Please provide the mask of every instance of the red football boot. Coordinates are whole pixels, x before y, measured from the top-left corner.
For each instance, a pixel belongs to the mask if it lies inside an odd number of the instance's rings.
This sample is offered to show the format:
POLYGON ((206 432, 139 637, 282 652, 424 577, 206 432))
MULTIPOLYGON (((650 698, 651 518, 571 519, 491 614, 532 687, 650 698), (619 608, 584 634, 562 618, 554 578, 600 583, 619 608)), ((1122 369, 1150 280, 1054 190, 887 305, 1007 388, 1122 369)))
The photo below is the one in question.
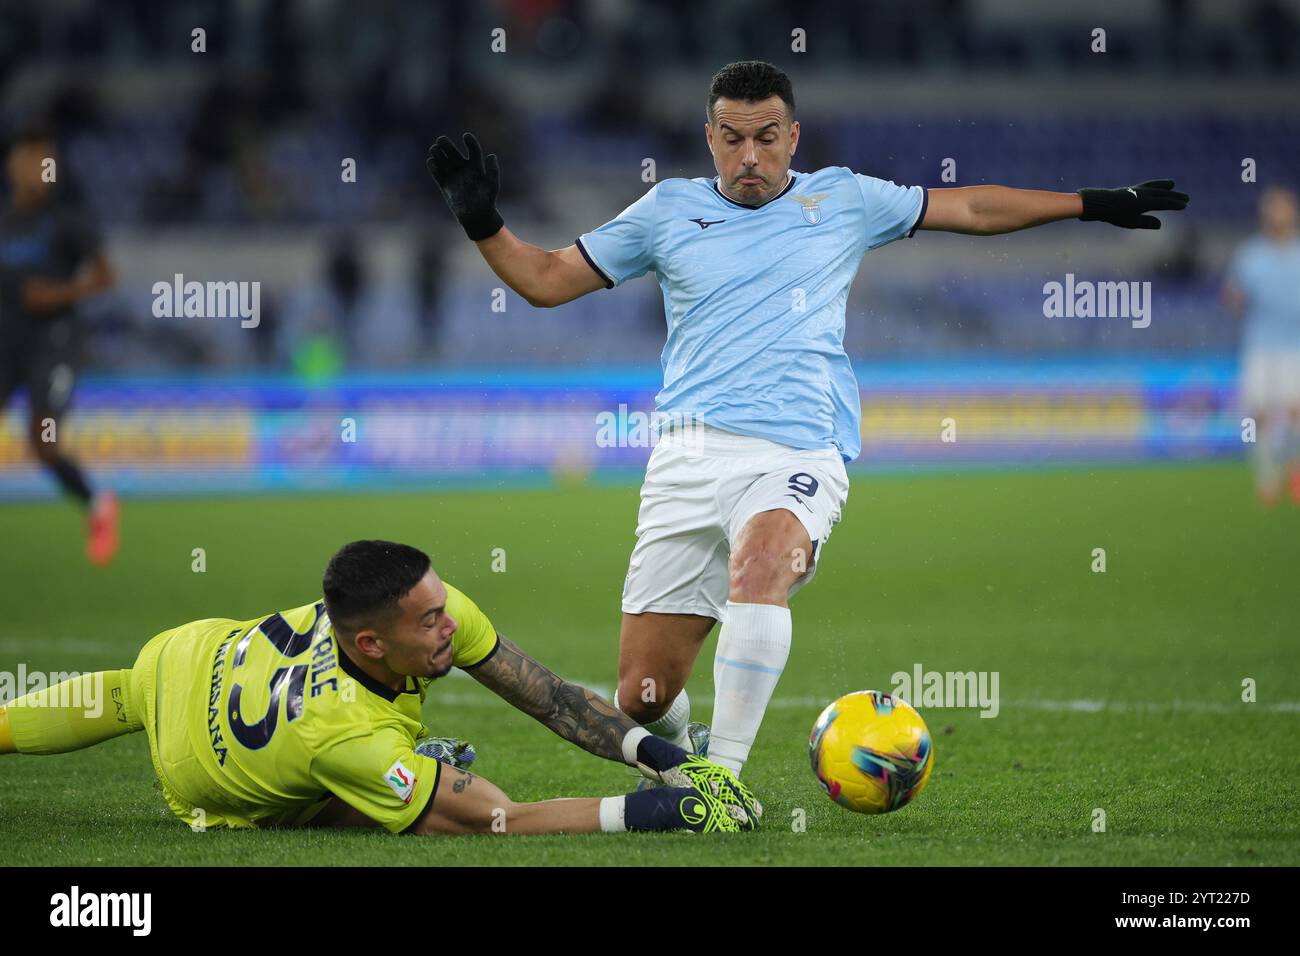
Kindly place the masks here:
POLYGON ((119 503, 116 495, 112 491, 102 493, 96 496, 88 518, 87 557, 94 565, 103 566, 109 564, 117 552, 119 545, 119 503))

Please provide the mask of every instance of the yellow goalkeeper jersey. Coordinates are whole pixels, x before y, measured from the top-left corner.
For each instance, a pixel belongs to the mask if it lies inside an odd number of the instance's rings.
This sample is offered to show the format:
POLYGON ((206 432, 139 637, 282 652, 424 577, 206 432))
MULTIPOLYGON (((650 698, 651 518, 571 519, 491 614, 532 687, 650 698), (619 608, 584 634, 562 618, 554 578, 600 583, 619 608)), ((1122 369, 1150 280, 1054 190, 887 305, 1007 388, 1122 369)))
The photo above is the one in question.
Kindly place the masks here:
MULTIPOLYGON (((322 601, 248 621, 205 619, 160 634, 145 647, 132 670, 133 700, 145 700, 145 721, 153 763, 172 811, 194 827, 292 825, 307 822, 334 795, 392 831, 402 831, 416 821, 437 791, 439 762, 414 753, 416 740, 427 733, 422 720, 422 704, 432 679, 407 678, 407 688, 398 692, 364 674, 339 647, 322 601)), ((459 624, 452 638, 454 665, 466 668, 483 662, 496 651, 498 639, 491 622, 464 593, 446 583, 446 610, 459 624)))

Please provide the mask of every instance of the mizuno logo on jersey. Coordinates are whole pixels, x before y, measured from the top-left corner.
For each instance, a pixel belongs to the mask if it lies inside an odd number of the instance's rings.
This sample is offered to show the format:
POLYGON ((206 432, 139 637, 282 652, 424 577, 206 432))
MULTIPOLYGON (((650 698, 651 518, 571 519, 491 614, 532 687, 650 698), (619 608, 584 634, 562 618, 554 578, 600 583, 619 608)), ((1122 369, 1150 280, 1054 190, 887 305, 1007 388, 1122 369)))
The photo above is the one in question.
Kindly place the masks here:
POLYGON ((808 196, 793 194, 789 197, 801 205, 804 219, 810 224, 818 224, 822 218, 822 211, 820 205, 820 201, 828 197, 831 193, 819 193, 808 196))
POLYGON ((711 225, 723 223, 727 220, 708 221, 701 218, 695 218, 695 219, 688 220, 700 225, 701 230, 705 230, 711 225))

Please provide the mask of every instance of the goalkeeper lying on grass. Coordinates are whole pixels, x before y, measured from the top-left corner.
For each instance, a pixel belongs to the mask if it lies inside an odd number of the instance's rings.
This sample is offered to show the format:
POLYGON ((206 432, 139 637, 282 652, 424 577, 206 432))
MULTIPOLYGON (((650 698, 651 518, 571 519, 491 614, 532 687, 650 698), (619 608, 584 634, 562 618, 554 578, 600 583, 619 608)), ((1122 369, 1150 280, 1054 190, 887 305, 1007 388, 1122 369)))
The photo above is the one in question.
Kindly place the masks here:
POLYGON ((387 541, 356 541, 338 551, 324 573, 323 601, 249 621, 204 619, 161 633, 147 643, 131 669, 84 675, 0 706, 0 753, 49 754, 79 749, 143 729, 165 798, 178 817, 196 827, 311 826, 382 826, 391 831, 426 834, 505 833, 530 834, 636 830, 742 831, 756 828, 762 807, 730 772, 653 735, 592 692, 562 680, 500 635, 469 597, 438 579, 423 551, 387 541), (514 803, 496 785, 456 767, 468 754, 448 741, 416 742, 426 733, 420 714, 429 685, 455 665, 516 707, 592 754, 634 765, 663 786, 616 797, 514 803))

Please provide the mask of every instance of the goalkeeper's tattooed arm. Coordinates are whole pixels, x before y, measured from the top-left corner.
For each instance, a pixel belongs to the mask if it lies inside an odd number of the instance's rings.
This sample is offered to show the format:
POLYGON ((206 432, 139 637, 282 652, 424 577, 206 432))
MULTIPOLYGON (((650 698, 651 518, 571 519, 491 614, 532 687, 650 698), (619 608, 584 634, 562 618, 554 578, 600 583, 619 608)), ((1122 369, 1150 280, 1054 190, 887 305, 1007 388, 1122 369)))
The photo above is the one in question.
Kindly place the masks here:
MULTIPOLYGON (((482 664, 467 669, 475 679, 521 711, 533 717, 563 738, 600 757, 625 763, 624 741, 629 733, 639 729, 639 725, 591 690, 563 680, 506 638, 500 635, 498 650, 482 664)), ((637 736, 648 736, 642 729, 637 736)))
POLYGON ((1002 186, 979 186, 928 190, 927 202, 919 228, 971 235, 997 235, 1067 219, 1102 221, 1125 228, 1159 229, 1161 221, 1148 213, 1155 211, 1177 211, 1186 207, 1189 195, 1173 190, 1173 180, 1153 180, 1135 186, 1112 189, 1085 188, 1071 193, 1018 189, 1002 186))

